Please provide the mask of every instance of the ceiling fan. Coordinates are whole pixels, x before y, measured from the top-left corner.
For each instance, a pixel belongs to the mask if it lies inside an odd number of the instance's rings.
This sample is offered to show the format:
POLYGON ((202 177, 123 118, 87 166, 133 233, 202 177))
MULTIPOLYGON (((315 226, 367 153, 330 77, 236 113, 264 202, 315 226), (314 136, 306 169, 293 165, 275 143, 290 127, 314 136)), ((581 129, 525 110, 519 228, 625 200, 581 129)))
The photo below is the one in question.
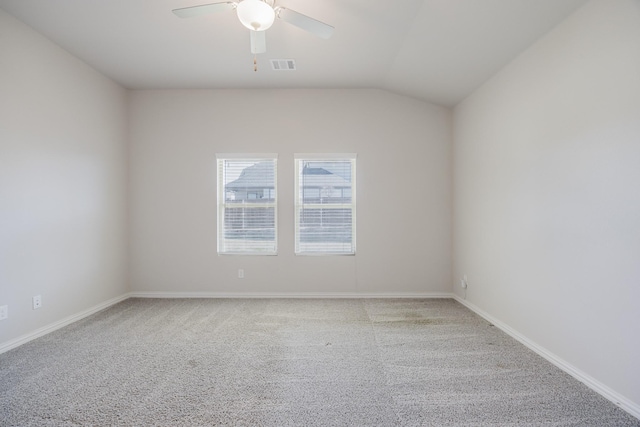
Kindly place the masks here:
POLYGON ((334 27, 290 9, 275 5, 275 0, 236 0, 205 4, 175 9, 172 12, 180 18, 186 18, 229 10, 236 10, 237 16, 241 23, 250 30, 251 40, 251 53, 257 54, 266 52, 266 45, 265 30, 270 28, 276 17, 324 39, 330 38, 333 32, 334 27))

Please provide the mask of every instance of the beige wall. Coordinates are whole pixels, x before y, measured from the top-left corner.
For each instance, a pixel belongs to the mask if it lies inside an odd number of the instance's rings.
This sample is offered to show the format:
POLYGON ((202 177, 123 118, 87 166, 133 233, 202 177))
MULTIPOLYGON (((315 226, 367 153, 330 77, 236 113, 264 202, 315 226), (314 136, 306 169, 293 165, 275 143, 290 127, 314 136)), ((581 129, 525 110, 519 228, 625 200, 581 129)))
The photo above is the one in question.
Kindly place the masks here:
POLYGON ((0 322, 0 345, 127 292, 125 232, 126 126, 126 94, 124 90, 10 16, 0 10, 0 305, 9 305, 9 318, 0 322), (44 305, 38 310, 31 309, 31 297, 40 294, 44 305))
MULTIPOLYGON (((640 230, 640 2, 632 0, 592 1, 526 51, 454 110, 454 281, 468 274, 467 298, 470 302, 597 381, 623 395, 638 411, 640 398, 640 230)), ((459 285, 454 290, 463 296, 459 285)))
POLYGON ((259 294, 364 293, 406 294, 449 293, 451 284, 450 237, 450 112, 446 109, 376 90, 203 90, 199 91, 133 91, 131 99, 131 282, 133 291, 156 292, 259 294), (293 154, 335 152, 357 153, 357 256, 293 256, 293 154), (279 227, 279 254, 274 257, 242 256, 217 256, 216 251, 216 198, 215 153, 278 153, 279 227), (238 268, 245 269, 245 279, 237 279, 238 268))

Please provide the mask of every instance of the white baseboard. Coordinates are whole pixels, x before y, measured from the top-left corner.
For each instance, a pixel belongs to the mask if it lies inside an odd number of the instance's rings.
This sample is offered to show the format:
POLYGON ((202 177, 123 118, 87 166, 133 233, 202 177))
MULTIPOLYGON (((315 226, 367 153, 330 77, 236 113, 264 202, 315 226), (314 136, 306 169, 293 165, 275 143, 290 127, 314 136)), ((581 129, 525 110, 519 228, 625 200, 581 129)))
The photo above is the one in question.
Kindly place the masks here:
POLYGON ((255 292, 247 293, 233 292, 142 292, 131 292, 128 297, 145 298, 235 298, 256 299, 279 298, 292 298, 301 299, 305 298, 314 299, 352 299, 361 298, 365 299, 382 298, 388 299, 391 298, 453 298, 455 294, 443 292, 405 293, 400 292, 396 293, 391 293, 387 292, 381 293, 342 293, 312 292, 308 293, 266 292, 265 293, 255 292))
POLYGON ((4 343, 0 343, 0 354, 1 354, 26 343, 40 337, 73 323, 129 298, 130 294, 125 294, 106 301, 83 311, 65 318, 17 338, 4 343))
POLYGON ((453 293, 452 297, 457 301, 477 314, 550 362, 621 408, 633 416, 640 419, 640 406, 621 395, 589 375, 578 369, 569 363, 526 337, 504 323, 493 317, 468 301, 461 298, 457 295, 453 293))

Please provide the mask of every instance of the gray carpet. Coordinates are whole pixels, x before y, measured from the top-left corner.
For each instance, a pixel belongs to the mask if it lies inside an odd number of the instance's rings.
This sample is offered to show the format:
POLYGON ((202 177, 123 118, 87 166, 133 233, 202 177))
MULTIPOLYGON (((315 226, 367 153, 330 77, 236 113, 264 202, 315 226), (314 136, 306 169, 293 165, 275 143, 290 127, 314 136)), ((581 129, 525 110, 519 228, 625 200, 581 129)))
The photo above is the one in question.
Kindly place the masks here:
POLYGON ((597 426, 640 426, 640 422, 529 350, 453 300, 412 300, 182 299, 176 300, 130 299, 0 356, 0 425, 5 426, 241 426, 475 426, 504 425, 597 426))

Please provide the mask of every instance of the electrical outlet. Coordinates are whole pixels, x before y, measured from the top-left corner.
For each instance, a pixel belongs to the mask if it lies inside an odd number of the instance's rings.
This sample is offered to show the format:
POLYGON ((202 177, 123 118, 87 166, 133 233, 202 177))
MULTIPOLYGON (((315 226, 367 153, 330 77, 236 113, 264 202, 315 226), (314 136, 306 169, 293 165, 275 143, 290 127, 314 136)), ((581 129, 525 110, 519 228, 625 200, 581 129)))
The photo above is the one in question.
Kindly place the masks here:
POLYGON ((33 310, 41 308, 42 304, 42 300, 40 295, 38 295, 33 297, 33 310))
POLYGON ((465 274, 460 282, 460 284, 461 288, 466 289, 468 285, 467 279, 467 275, 465 274))
POLYGON ((3 320, 8 318, 8 305, 2 305, 4 306, 0 306, 0 320, 3 320))
POLYGON ((244 277, 244 271, 243 269, 239 269, 238 272, 238 278, 243 279, 244 277))

